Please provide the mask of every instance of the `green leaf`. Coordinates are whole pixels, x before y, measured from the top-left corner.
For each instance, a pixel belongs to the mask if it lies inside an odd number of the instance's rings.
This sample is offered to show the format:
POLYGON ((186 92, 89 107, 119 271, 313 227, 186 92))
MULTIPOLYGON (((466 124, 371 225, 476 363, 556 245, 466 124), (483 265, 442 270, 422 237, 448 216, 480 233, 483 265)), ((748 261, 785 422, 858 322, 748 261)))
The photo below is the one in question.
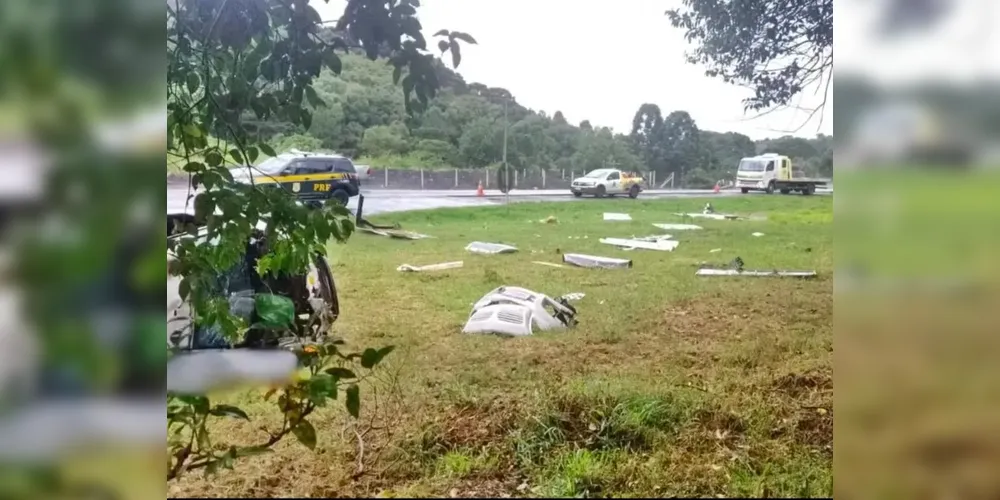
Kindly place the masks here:
POLYGON ((349 414, 355 418, 359 418, 360 408, 360 400, 359 387, 355 384, 353 384, 346 389, 346 399, 345 404, 349 414))
POLYGON ((271 146, 266 143, 260 143, 259 146, 261 152, 268 156, 273 157, 278 156, 274 150, 271 146))
POLYGON ((181 296, 182 301, 186 301, 190 294, 191 288, 190 282, 187 278, 183 278, 180 282, 178 287, 178 291, 180 298, 181 296))
POLYGON ((307 130, 310 129, 312 122, 312 113, 306 109, 302 109, 300 113, 300 117, 302 122, 303 127, 307 130))
POLYGON ((211 414, 220 417, 226 417, 237 418, 249 421, 250 420, 247 414, 241 409, 232 405, 219 404, 209 412, 211 414))
POLYGON ((183 126, 183 131, 186 135, 197 138, 202 136, 201 130, 196 124, 192 123, 188 123, 183 126))
POLYGON ((210 194, 206 193, 201 193, 196 196, 194 200, 194 217, 196 221, 203 221, 211 214, 212 214, 215 208, 215 204, 210 194))
POLYGON ((326 373, 339 379, 355 379, 357 378, 356 374, 352 371, 348 369, 340 367, 333 367, 325 370, 325 374, 326 373))
POLYGON ((200 85, 200 78, 198 74, 193 72, 187 74, 186 83, 187 88, 189 93, 193 93, 197 91, 200 85))
POLYGON ((342 70, 342 62, 340 58, 336 53, 331 50, 325 53, 324 62, 325 64, 334 74, 339 75, 342 70))
POLYGON ((255 297, 255 308, 261 324, 273 328, 284 328, 292 325, 294 320, 294 303, 290 298, 273 294, 257 294, 255 297))
POLYGON ((449 35, 453 39, 458 39, 470 44, 477 44, 477 42, 472 36, 465 33, 459 32, 453 32, 449 35))
POLYGON ((292 432, 298 440, 301 443, 311 450, 315 450, 317 440, 315 428, 307 420, 303 419, 293 428, 292 432))
POLYGON ((205 154, 205 161, 209 166, 214 167, 221 165, 223 162, 223 156, 217 151, 213 150, 205 154))
POLYGON ((204 164, 197 162, 188 162, 183 168, 184 171, 190 173, 198 171, 204 169, 204 164))
POLYGON ((242 155, 238 149, 233 149, 229 151, 229 154, 233 159, 236 163, 241 165, 244 163, 242 155))
MULTIPOLYGON (((256 161, 259 156, 258 148, 252 146, 248 146, 246 150, 248 162, 252 164, 252 163, 256 161)), ((231 181, 233 179, 228 179, 231 181)))
POLYGON ((272 452, 273 450, 270 448, 258 446, 251 446, 253 447, 240 448, 236 450, 235 456, 239 458, 259 455, 272 452))
POLYGON ((320 98, 315 90, 312 86, 306 86, 305 91, 307 100, 312 107, 317 108, 326 106, 326 103, 320 98))
POLYGON ((380 363, 385 356, 394 350, 395 346, 388 346, 381 349, 368 348, 361 354, 361 364, 363 368, 370 369, 380 363))
POLYGON ((440 40, 438 43, 438 47, 440 50, 442 54, 449 49, 449 42, 445 40, 440 40))
POLYGON ((435 33, 434 36, 448 36, 450 32, 448 30, 444 29, 442 29, 435 33))
POLYGON ((393 71, 393 76, 392 74, 393 81, 393 85, 394 85, 398 84, 401 76, 402 68, 401 66, 396 66, 393 71))

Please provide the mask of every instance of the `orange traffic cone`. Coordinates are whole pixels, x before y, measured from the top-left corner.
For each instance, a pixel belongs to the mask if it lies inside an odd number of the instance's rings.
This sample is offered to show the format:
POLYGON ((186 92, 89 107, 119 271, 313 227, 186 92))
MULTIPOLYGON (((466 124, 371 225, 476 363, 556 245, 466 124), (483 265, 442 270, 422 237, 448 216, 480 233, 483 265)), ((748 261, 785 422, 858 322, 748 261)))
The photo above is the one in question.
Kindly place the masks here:
POLYGON ((719 183, 717 182, 714 187, 713 190, 714 193, 719 193, 721 188, 720 187, 719 183))
POLYGON ((476 193, 477 196, 482 197, 484 196, 484 191, 482 181, 479 181, 476 193))

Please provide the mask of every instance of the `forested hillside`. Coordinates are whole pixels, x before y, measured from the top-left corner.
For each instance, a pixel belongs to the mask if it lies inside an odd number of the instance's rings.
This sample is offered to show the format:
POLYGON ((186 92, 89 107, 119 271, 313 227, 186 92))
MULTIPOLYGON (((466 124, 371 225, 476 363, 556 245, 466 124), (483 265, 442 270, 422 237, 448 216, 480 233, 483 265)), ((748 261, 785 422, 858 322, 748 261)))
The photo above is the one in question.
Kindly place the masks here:
POLYGON ((408 117, 399 85, 393 85, 393 68, 384 61, 372 61, 354 54, 343 57, 343 72, 338 76, 326 71, 313 83, 319 98, 326 104, 314 108, 309 130, 273 120, 261 121, 249 113, 243 120, 254 125, 264 137, 272 137, 275 149, 331 150, 356 158, 358 162, 380 167, 411 168, 485 168, 498 164, 502 157, 505 104, 509 127, 507 157, 511 166, 521 169, 544 168, 582 171, 609 165, 628 170, 657 171, 660 180, 675 172, 683 185, 709 185, 719 179, 731 178, 739 158, 765 151, 787 154, 809 175, 832 176, 832 137, 822 136, 809 140, 790 136, 756 142, 741 134, 700 130, 687 112, 680 110, 661 110, 654 104, 644 104, 634 113, 633 129, 624 135, 585 120, 578 124, 569 124, 558 110, 551 115, 525 108, 507 90, 464 81, 461 76, 440 64, 437 69, 442 88, 424 111, 408 117))

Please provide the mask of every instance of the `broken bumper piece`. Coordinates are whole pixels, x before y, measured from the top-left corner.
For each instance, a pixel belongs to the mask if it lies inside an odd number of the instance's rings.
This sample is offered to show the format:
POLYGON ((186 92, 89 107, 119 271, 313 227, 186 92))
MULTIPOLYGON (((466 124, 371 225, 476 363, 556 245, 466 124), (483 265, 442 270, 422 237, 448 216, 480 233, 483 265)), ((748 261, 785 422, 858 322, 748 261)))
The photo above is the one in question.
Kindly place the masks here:
POLYGON ((473 253, 486 254, 490 255, 495 254, 513 253, 517 252, 517 248, 509 245, 494 243, 479 242, 478 241, 467 244, 466 250, 473 253))
POLYGON ((590 268, 632 268, 632 260, 579 254, 563 254, 563 261, 579 267, 590 268))
POLYGON ((815 271, 785 271, 773 270, 769 271, 753 270, 721 269, 699 269, 695 274, 699 276, 741 276, 762 277, 766 276, 777 277, 814 278, 818 275, 815 271))
POLYGON ((536 328, 541 331, 560 330, 576 325, 576 311, 565 297, 557 301, 543 294, 519 287, 500 287, 488 293, 474 304, 472 312, 463 329, 463 333, 474 334, 495 334, 505 336, 525 336, 532 335, 536 328))

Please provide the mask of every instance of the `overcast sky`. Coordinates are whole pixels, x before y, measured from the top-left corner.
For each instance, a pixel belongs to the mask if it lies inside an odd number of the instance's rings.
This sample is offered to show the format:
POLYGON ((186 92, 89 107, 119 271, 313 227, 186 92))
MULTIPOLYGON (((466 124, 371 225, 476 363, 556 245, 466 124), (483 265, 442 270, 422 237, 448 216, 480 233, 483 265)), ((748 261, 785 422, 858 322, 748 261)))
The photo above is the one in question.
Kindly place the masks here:
MULTIPOLYGON (((736 131, 756 139, 785 135, 814 136, 817 132, 832 133, 832 98, 828 100, 822 124, 818 114, 807 124, 808 113, 791 108, 754 118, 756 113, 743 114, 742 101, 750 92, 703 75, 705 69, 685 62, 684 54, 688 48, 681 30, 672 28, 664 11, 679 5, 681 0, 422 0, 418 15, 428 40, 439 28, 468 32, 479 42, 477 46, 463 46, 463 59, 458 70, 465 80, 508 89, 522 105, 552 114, 560 110, 572 124, 589 119, 594 125, 611 126, 615 131, 628 133, 635 111, 645 102, 657 104, 665 115, 674 110, 687 110, 703 130, 736 131)), ((325 21, 335 19, 343 13, 344 0, 311 0, 325 21)), ((802 107, 816 107, 822 100, 822 92, 806 91, 793 104, 802 107)))

